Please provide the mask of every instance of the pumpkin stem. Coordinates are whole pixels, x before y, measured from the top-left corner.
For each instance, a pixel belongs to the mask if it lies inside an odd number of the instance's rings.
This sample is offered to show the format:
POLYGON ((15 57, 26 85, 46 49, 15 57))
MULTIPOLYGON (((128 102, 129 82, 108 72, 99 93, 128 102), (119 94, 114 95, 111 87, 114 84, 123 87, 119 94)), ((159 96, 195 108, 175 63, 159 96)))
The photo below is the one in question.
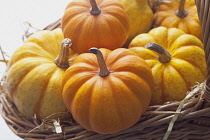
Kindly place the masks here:
POLYGON ((97 4, 95 0, 90 0, 91 7, 90 12, 92 15, 99 15, 101 13, 101 9, 97 6, 97 4))
POLYGON ((65 69, 69 67, 69 63, 68 59, 69 55, 69 49, 72 44, 71 40, 67 38, 63 40, 62 43, 60 53, 55 59, 54 62, 58 67, 63 68, 65 69))
POLYGON ((179 8, 176 12, 176 15, 181 18, 183 18, 187 16, 188 15, 188 11, 184 9, 185 1, 186 0, 180 0, 179 8))
POLYGON ((170 61, 171 59, 171 55, 170 54, 166 49, 159 45, 155 43, 149 43, 144 47, 146 48, 154 51, 158 53, 159 54, 158 59, 161 63, 166 63, 170 61))
POLYGON ((108 76, 110 72, 106 65, 105 60, 104 62, 104 58, 100 50, 96 48, 90 48, 89 51, 94 54, 96 55, 98 63, 99 63, 100 70, 99 71, 99 75, 103 77, 104 77, 108 76))

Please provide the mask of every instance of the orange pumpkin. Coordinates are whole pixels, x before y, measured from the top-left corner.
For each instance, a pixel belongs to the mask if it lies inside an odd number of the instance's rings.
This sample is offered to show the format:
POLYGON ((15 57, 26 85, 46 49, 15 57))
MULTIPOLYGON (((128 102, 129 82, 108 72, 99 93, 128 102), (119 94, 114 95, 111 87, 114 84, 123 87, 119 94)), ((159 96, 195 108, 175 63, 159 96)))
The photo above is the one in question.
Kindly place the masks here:
POLYGON ((72 114, 75 120, 82 126, 88 130, 103 134, 110 134, 118 132, 131 126, 137 122, 146 110, 150 102, 151 96, 151 92, 153 85, 153 78, 151 70, 145 61, 139 57, 133 52, 124 48, 120 48, 113 51, 106 49, 101 49, 91 48, 90 51, 95 54, 88 53, 80 54, 74 61, 71 67, 66 70, 64 77, 64 82, 63 99, 66 106, 72 114))
POLYGON ((186 33, 191 34, 197 37, 201 40, 202 40, 202 32, 200 22, 198 17, 197 8, 195 2, 195 0, 175 0, 174 2, 170 3, 162 3, 159 8, 159 10, 155 15, 154 26, 156 27, 163 26, 169 28, 178 28, 182 30, 186 33))
POLYGON ((202 42, 196 37, 192 35, 186 33, 181 30, 176 28, 171 28, 159 27, 151 30, 150 32, 136 36, 132 41, 129 47, 129 49, 135 52, 148 63, 152 70, 155 82, 154 89, 152 96, 151 104, 162 104, 168 101, 173 101, 182 100, 186 95, 187 91, 198 82, 200 83, 204 81, 206 77, 207 72, 203 46, 202 42), (146 45, 149 48, 145 48, 146 45))
POLYGON ((116 0, 72 0, 66 8, 64 15, 63 15, 61 24, 65 39, 66 38, 71 38, 72 42, 73 42, 72 49, 74 52, 81 53, 88 52, 89 48, 96 46, 100 48, 107 48, 112 50, 118 48, 122 47, 126 40, 129 34, 129 21, 128 17, 121 4, 116 0))

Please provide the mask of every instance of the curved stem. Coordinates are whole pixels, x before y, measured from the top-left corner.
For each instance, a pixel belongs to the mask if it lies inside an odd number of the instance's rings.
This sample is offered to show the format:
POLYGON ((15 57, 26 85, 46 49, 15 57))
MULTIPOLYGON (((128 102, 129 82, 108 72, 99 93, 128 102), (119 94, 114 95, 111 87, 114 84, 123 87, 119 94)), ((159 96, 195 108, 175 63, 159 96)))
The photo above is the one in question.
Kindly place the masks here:
POLYGON ((166 63, 170 61, 171 59, 171 55, 170 54, 166 49, 159 45, 155 43, 149 43, 144 47, 146 48, 154 51, 158 53, 159 54, 158 59, 161 63, 166 63))
POLYGON ((69 53, 70 45, 71 47, 72 43, 70 39, 67 38, 63 40, 62 43, 60 51, 60 54, 55 58, 54 62, 58 67, 63 68, 64 68, 64 69, 69 67, 69 60, 68 62, 69 53))
POLYGON ((186 0, 180 0, 179 8, 176 12, 176 15, 181 18, 183 18, 187 16, 188 15, 188 11, 184 9, 185 1, 186 0))
POLYGON ((108 68, 107 67, 102 54, 100 50, 96 48, 90 48, 89 51, 94 54, 96 55, 98 63, 99 63, 100 70, 99 71, 99 75, 103 77, 104 77, 108 76, 110 72, 108 68))
POLYGON ((99 15, 101 13, 101 9, 97 6, 97 4, 95 0, 89 0, 91 5, 90 13, 93 15, 99 15))

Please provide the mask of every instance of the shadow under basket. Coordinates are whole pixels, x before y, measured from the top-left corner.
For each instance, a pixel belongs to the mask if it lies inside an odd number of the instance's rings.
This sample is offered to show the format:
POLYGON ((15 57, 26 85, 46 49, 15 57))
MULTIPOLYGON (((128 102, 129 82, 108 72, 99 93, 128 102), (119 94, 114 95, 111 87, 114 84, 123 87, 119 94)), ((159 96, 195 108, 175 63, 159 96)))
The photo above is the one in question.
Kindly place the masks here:
MULTIPOLYGON (((202 26, 204 47, 208 72, 206 80, 202 83, 195 86, 190 92, 186 93, 186 97, 182 101, 176 102, 168 102, 163 105, 149 106, 146 112, 136 124, 129 128, 118 133, 107 135, 98 134, 84 129, 72 119, 68 121, 64 122, 56 120, 47 119, 42 122, 38 122, 35 118, 34 121, 29 121, 23 117, 20 114, 15 106, 10 100, 7 95, 6 90, 4 90, 5 84, 0 85, 2 90, 0 93, 0 113, 4 119, 10 129, 18 136, 25 139, 41 140, 39 139, 56 140, 68 139, 75 140, 97 140, 110 139, 120 140, 124 139, 129 140, 134 140, 139 139, 144 140, 157 140, 161 139, 184 140, 202 140, 206 140, 210 139, 210 75, 209 77, 210 69, 210 26, 210 4, 210 0, 197 0, 196 3, 200 20, 202 26)), ((56 28, 60 27, 60 19, 45 28, 44 30, 52 30, 56 28)))

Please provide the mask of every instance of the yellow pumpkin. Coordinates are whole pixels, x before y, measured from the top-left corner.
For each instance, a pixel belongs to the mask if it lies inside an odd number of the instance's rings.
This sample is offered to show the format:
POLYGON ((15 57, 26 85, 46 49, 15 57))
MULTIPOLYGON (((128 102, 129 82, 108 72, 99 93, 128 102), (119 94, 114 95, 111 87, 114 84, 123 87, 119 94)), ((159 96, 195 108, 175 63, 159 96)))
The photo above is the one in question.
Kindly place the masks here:
POLYGON ((125 12, 121 4, 116 0, 73 0, 67 5, 66 9, 62 18, 61 25, 65 38, 71 38, 73 43, 72 50, 80 54, 81 53, 88 52, 89 49, 96 46, 100 48, 107 48, 112 50, 118 48, 122 47, 126 40, 128 36, 129 32, 129 21, 128 16, 125 12))
POLYGON ((110 134, 118 132, 135 124, 146 110, 150 102, 151 96, 151 92, 153 85, 153 79, 151 70, 145 61, 139 57, 133 52, 124 48, 120 48, 113 51, 106 49, 100 49, 92 48, 89 50, 93 53, 88 53, 80 54, 74 61, 71 67, 66 70, 64 77, 64 82, 63 99, 65 104, 71 113, 74 119, 82 126, 88 130, 103 134, 110 134))
POLYGON ((195 2, 195 0, 175 0, 174 2, 170 3, 162 3, 159 8, 159 10, 155 15, 154 26, 156 27, 163 26, 169 28, 178 28, 182 30, 186 33, 191 34, 202 40, 202 32, 200 23, 197 12, 197 8, 195 2))
POLYGON ((23 44, 22 46, 15 51, 11 58, 9 62, 8 72, 6 81, 7 89, 12 100, 22 115, 28 119, 31 119, 35 115, 37 119, 41 120, 51 115, 53 116, 49 118, 58 118, 65 119, 68 117, 68 113, 60 113, 63 112, 68 112, 63 102, 62 97, 62 83, 64 72, 69 66, 77 55, 69 49, 71 42, 69 39, 64 39, 61 29, 60 28, 52 31, 39 31, 30 36, 23 44))
POLYGON ((203 46, 202 42, 196 37, 192 35, 184 33, 182 30, 175 28, 170 28, 168 29, 164 27, 159 27, 153 29, 148 33, 138 35, 132 41, 129 47, 129 49, 135 52, 148 63, 152 71, 155 81, 154 91, 152 95, 152 99, 151 103, 152 105, 157 104, 162 104, 168 101, 174 101, 183 99, 185 96, 187 91, 189 91, 192 86, 199 82, 199 83, 204 81, 207 73, 205 60, 203 46), (143 47, 147 46, 148 48, 143 47))
POLYGON ((137 35, 141 33, 145 33, 149 31, 151 28, 153 21, 153 13, 148 3, 148 0, 118 0, 123 6, 125 10, 128 15, 130 23, 130 31, 129 36, 126 42, 123 47, 127 48, 132 39, 137 35))

